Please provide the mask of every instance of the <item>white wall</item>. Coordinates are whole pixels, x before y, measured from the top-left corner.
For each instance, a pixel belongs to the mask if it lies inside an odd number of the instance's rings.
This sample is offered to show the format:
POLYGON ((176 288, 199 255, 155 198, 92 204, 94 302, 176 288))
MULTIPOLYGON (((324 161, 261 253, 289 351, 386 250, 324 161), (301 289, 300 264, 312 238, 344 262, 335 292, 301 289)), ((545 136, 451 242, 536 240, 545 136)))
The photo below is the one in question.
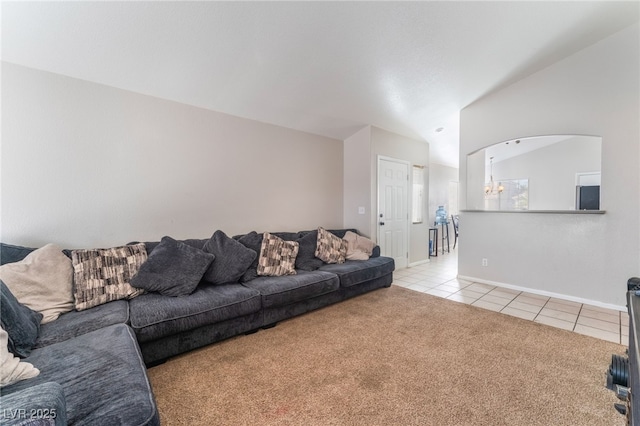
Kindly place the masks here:
POLYGON ((636 24, 469 106, 461 112, 460 174, 462 194, 466 193, 466 154, 497 142, 530 136, 556 134, 582 134, 602 136, 602 181, 601 208, 607 211, 604 215, 462 212, 460 226, 459 275, 484 281, 518 286, 541 292, 565 295, 571 298, 624 308, 625 302, 626 279, 640 275, 640 122, 639 78, 640 72, 640 27, 636 24), (481 258, 489 259, 489 267, 481 267, 481 258))
POLYGON ((1 241, 37 247, 51 241, 67 248, 111 246, 135 240, 159 240, 164 234, 179 238, 206 238, 219 228, 231 235, 251 231, 295 231, 320 226, 343 227, 343 147, 341 141, 309 134, 6 63, 2 63, 1 241))
POLYGON ((373 207, 370 188, 371 182, 374 177, 371 173, 370 159, 371 155, 371 126, 366 126, 344 141, 344 198, 343 202, 344 208, 344 221, 345 227, 357 229, 360 233, 376 241, 377 237, 371 227, 371 216, 377 214, 373 207), (359 213, 360 206, 365 208, 364 214, 359 213))

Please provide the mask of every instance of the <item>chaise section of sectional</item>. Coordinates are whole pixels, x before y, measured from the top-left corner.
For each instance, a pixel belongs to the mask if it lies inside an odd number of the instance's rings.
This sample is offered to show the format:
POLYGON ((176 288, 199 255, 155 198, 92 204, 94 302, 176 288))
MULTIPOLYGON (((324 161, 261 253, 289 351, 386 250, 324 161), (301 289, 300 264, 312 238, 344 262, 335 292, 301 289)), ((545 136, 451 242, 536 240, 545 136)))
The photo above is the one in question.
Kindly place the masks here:
POLYGON ((217 285, 201 284, 191 295, 179 297, 169 297, 154 293, 148 293, 137 297, 129 301, 131 327, 135 331, 146 365, 152 365, 171 357, 230 337, 257 329, 262 325, 261 298, 259 291, 237 284, 217 285))
POLYGON ((4 398, 14 395, 11 409, 16 410, 24 409, 28 412, 34 408, 32 402, 19 398, 20 394, 24 395, 33 392, 50 392, 47 383, 54 382, 63 390, 68 424, 97 426, 126 425, 134 426, 159 425, 158 411, 134 334, 129 326, 122 324, 116 324, 69 339, 33 350, 25 360, 40 370, 40 374, 34 378, 16 383, 2 389, 3 406, 8 400, 4 398), (20 407, 14 404, 25 404, 20 407))

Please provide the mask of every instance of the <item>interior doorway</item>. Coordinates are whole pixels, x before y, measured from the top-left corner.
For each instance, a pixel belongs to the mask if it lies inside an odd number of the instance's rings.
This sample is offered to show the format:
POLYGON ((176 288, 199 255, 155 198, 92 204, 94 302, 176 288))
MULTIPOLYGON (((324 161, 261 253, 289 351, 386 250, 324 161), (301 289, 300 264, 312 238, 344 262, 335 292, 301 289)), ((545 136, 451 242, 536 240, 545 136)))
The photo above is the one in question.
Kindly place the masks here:
POLYGON ((397 268, 405 268, 408 264, 408 229, 409 225, 408 204, 409 172, 409 163, 405 161, 379 156, 378 161, 378 204, 377 221, 378 241, 381 251, 381 255, 394 258, 397 268))

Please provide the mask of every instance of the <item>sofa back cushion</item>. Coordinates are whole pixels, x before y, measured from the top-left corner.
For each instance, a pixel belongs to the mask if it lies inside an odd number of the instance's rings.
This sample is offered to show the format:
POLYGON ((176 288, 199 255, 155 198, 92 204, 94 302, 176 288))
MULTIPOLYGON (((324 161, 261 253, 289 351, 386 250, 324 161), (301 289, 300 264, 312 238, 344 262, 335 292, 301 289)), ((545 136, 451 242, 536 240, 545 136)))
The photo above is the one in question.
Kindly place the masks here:
POLYGON ((0 265, 17 262, 22 260, 30 253, 37 249, 33 248, 20 246, 0 243, 0 265))

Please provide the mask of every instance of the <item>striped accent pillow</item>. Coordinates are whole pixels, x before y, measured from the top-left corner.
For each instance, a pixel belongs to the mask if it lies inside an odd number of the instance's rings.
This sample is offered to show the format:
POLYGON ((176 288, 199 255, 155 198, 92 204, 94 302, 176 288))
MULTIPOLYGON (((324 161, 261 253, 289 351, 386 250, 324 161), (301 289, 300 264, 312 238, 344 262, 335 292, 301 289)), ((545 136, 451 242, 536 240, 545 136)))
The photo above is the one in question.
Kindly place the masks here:
POLYGON ((345 262, 347 250, 347 242, 321 227, 319 227, 318 232, 315 256, 317 257, 326 263, 336 263, 340 264, 345 262))
POLYGON ((74 294, 76 310, 80 311, 112 301, 123 299, 130 299, 144 293, 144 290, 132 287, 129 282, 138 271, 140 267, 147 259, 147 254, 144 242, 137 244, 105 249, 72 250, 72 255, 75 289, 74 294))
POLYGON ((294 241, 286 241, 274 235, 265 232, 263 236, 257 270, 257 274, 261 276, 271 276, 296 275, 295 262, 299 249, 299 243, 294 241))

